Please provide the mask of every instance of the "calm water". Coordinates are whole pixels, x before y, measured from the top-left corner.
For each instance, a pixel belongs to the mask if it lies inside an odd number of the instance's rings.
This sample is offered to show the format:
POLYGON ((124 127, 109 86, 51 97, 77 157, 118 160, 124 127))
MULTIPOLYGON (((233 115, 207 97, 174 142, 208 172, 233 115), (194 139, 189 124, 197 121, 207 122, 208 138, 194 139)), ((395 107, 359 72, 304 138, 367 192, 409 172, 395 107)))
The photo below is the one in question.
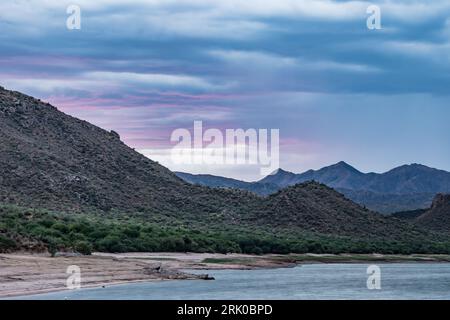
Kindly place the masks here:
POLYGON ((381 269, 381 290, 367 290, 367 264, 327 264, 305 265, 294 268, 243 271, 239 270, 202 271, 199 273, 208 273, 217 279, 213 281, 194 280, 190 281, 167 281, 106 286, 106 288, 95 288, 38 295, 26 297, 26 299, 176 299, 450 299, 450 264, 377 264, 381 269))

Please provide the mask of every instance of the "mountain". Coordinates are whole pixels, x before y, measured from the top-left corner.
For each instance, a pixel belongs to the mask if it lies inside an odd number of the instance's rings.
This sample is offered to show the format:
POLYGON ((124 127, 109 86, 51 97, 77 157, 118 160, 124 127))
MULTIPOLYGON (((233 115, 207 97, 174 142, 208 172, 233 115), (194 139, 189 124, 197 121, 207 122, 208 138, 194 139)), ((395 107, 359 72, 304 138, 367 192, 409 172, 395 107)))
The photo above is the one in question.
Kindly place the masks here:
MULTIPOLYGON (((307 249, 316 252, 384 252, 409 250, 417 243, 434 243, 440 237, 410 223, 395 219, 390 219, 357 205, 334 190, 317 182, 307 182, 291 186, 266 197, 245 190, 206 187, 185 182, 171 171, 124 144, 117 133, 104 130, 89 123, 64 114, 49 104, 18 92, 6 90, 0 87, 0 250, 26 249, 25 243, 66 248, 75 245, 86 252, 89 246, 101 251, 186 250, 226 252, 302 252, 307 249)), ((285 176, 281 181, 287 181, 292 174, 278 171, 274 177, 285 176)), ((335 170, 350 170, 341 164, 335 170)))
MULTIPOLYGON (((310 170, 304 173, 296 175, 295 179, 290 180, 290 184, 313 180, 323 183, 341 192, 352 200, 373 210, 384 213, 425 208, 429 206, 435 194, 442 192, 450 192, 450 173, 445 171, 427 167, 423 165, 415 164, 400 166, 382 174, 370 173, 363 173, 357 170, 345 162, 340 162, 334 165, 326 167, 316 171, 310 170)), ((281 187, 285 187, 284 178, 285 174, 277 179, 273 176, 271 181, 281 187)), ((264 182, 265 178, 260 181, 264 182)))
MULTIPOLYGON (((383 213, 390 213, 425 208, 429 207, 435 194, 442 192, 450 192, 450 173, 445 171, 431 168, 418 164, 404 165, 381 174, 373 173, 363 173, 346 163, 342 161, 336 164, 317 170, 311 170, 298 174, 279 169, 270 175, 257 182, 249 183, 239 183, 237 179, 231 184, 226 184, 222 177, 209 176, 209 179, 203 179, 200 175, 195 179, 195 183, 213 187, 224 187, 245 189, 265 196, 268 191, 282 188, 307 181, 318 181, 342 193, 350 199, 375 211, 383 213), (264 192, 260 192, 261 184, 265 185, 264 192), (213 179, 215 183, 210 183, 213 179)), ((186 178, 190 183, 192 180, 186 178)))
POLYGON ((450 194, 438 194, 433 200, 431 208, 417 217, 415 222, 416 224, 429 229, 437 231, 442 232, 450 233, 450 194))
POLYGON ((351 190, 362 190, 375 193, 386 194, 433 194, 450 191, 450 172, 427 167, 419 164, 404 165, 381 174, 371 173, 363 173, 344 162, 339 163, 317 170, 310 170, 300 174, 289 173, 284 171, 280 174, 271 175, 258 182, 264 182, 269 181, 281 187, 310 180, 318 181, 336 189, 351 190), (285 176, 290 176, 288 181, 285 176))
POLYGON ((263 183, 269 181, 272 183, 276 184, 281 188, 298 183, 315 180, 334 188, 353 189, 365 182, 365 175, 343 161, 338 163, 316 171, 312 170, 307 171, 301 174, 296 174, 282 170, 279 170, 275 173, 258 181, 263 183))
POLYGON ((180 172, 174 172, 178 177, 189 183, 199 185, 206 186, 214 188, 228 188, 241 189, 251 191, 260 195, 268 195, 275 192, 279 190, 279 187, 275 184, 270 183, 248 182, 243 181, 234 179, 211 175, 205 174, 198 174, 198 175, 180 172))
MULTIPOLYGON (((340 193, 318 182, 308 181, 300 183, 281 189, 269 179, 275 176, 269 176, 262 182, 246 182, 234 179, 208 175, 198 175, 176 172, 176 175, 190 183, 220 188, 235 188, 248 190, 261 194, 270 195, 261 200, 262 205, 256 215, 249 215, 249 220, 262 225, 269 222, 271 228, 287 226, 301 226, 305 230, 327 234, 336 234, 352 236, 363 231, 365 236, 369 236, 372 232, 383 219, 346 198, 340 193)), ((280 169, 274 175, 282 175, 287 186, 293 182, 288 179, 294 179, 296 175, 280 169)), ((333 167, 338 171, 342 168, 347 169, 339 164, 333 167)), ((395 230, 388 231, 395 234, 395 230)))
POLYGON ((431 193, 407 194, 400 194, 380 193, 363 190, 353 190, 337 188, 336 190, 342 193, 351 200, 372 210, 385 214, 395 213, 395 212, 415 210, 429 207, 435 194, 431 193))
POLYGON ((289 225, 301 226, 307 231, 325 234, 355 236, 363 234, 365 237, 372 238, 374 230, 379 230, 381 238, 391 238, 400 235, 405 236, 404 230, 408 229, 408 225, 398 224, 394 221, 389 223, 385 216, 373 213, 369 210, 362 207, 348 199, 343 195, 323 184, 315 182, 306 182, 287 187, 265 198, 262 208, 256 217, 252 218, 261 223, 265 221, 270 221, 271 227, 276 229, 277 227, 289 225))
POLYGON ((259 181, 258 182, 258 183, 269 184, 278 186, 278 189, 288 186, 296 184, 297 183, 304 182, 306 181, 300 181, 297 177, 297 175, 291 172, 286 171, 280 168, 275 171, 270 175, 266 177, 259 181))
POLYGON ((435 194, 450 191, 450 172, 445 171, 432 168, 418 164, 413 164, 409 165, 404 165, 393 169, 385 173, 373 175, 373 177, 365 187, 366 190, 383 193, 398 194, 422 194, 427 193, 435 194))
POLYGON ((49 104, 17 92, 0 89, 0 202, 4 203, 55 210, 84 212, 97 211, 151 212, 155 214, 187 215, 194 214, 199 217, 227 208, 227 212, 232 215, 258 197, 236 190, 213 190, 188 184, 164 167, 135 151, 123 143, 117 133, 104 130, 89 123, 72 117, 61 112, 49 104))

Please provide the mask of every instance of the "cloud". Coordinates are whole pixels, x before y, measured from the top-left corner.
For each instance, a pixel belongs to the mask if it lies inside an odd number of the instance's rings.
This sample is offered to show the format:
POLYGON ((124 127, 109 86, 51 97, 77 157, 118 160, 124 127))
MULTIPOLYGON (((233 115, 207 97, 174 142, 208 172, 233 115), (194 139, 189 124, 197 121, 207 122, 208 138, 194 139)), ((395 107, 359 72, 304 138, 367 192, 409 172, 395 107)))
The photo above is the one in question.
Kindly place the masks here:
POLYGON ((131 85, 136 85, 168 87, 188 87, 215 90, 220 89, 220 87, 207 82, 206 80, 196 77, 184 75, 158 74, 143 74, 127 72, 106 72, 100 71, 98 72, 89 72, 84 75, 85 78, 110 83, 123 83, 131 85))
POLYGON ((331 70, 355 72, 376 72, 380 71, 379 69, 371 66, 351 63, 343 63, 334 61, 320 60, 308 60, 300 58, 288 57, 265 53, 264 52, 240 51, 233 50, 229 51, 217 50, 208 52, 213 56, 217 57, 229 63, 246 66, 250 65, 261 70, 261 68, 267 68, 273 70, 279 68, 291 69, 293 68, 315 70, 331 70))
POLYGON ((267 66, 271 68, 284 67, 288 68, 297 66, 298 62, 295 58, 279 56, 274 54, 270 54, 262 52, 252 51, 226 50, 212 50, 207 53, 212 56, 220 59, 230 63, 234 63, 247 65, 250 63, 259 67, 263 65, 267 66))
POLYGON ((393 41, 384 43, 384 48, 392 51, 406 55, 422 57, 426 59, 432 59, 436 57, 440 57, 444 56, 448 58, 450 55, 450 42, 446 43, 437 43, 421 41, 393 41))
POLYGON ((47 79, 23 78, 9 79, 5 80, 5 85, 13 88, 17 88, 25 91, 34 90, 44 93, 51 94, 59 91, 72 90, 76 90, 89 91, 95 89, 99 90, 109 88, 139 87, 143 90, 147 89, 182 88, 189 88, 205 90, 215 90, 220 91, 222 86, 210 83, 202 78, 184 75, 160 74, 144 74, 128 72, 114 72, 97 71, 93 72, 87 72, 72 78, 51 78, 47 79))

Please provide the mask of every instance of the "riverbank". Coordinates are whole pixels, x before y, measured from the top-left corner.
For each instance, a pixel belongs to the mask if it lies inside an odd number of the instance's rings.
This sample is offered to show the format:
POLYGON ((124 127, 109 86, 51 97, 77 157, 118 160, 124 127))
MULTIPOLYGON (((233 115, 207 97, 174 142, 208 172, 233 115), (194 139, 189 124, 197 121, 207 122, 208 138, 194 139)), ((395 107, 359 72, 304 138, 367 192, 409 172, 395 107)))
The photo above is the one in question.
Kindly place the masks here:
POLYGON ((196 275, 181 271, 192 269, 241 269, 279 268, 292 267, 301 264, 326 263, 363 263, 450 262, 450 255, 366 255, 351 254, 335 255, 318 254, 264 255, 259 256, 242 254, 174 253, 130 253, 116 254, 96 253, 91 256, 61 256, 52 258, 47 255, 18 254, 0 254, 0 297, 10 297, 66 290, 66 281, 69 276, 66 272, 68 267, 75 265, 79 267, 81 272, 81 284, 82 288, 107 286, 112 284, 151 281, 182 279, 189 280, 206 278, 205 275, 196 275))

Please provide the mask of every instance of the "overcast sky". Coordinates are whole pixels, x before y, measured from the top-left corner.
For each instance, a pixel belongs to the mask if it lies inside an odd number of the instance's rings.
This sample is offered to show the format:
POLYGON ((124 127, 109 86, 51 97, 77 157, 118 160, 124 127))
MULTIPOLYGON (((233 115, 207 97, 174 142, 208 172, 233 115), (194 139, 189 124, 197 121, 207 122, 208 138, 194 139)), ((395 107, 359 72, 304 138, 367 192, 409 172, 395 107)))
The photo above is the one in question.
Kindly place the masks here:
POLYGON ((117 131, 126 143, 174 170, 209 173, 250 180, 260 178, 258 168, 246 166, 182 166, 171 163, 166 151, 171 147, 170 134, 176 128, 192 128, 194 120, 202 120, 205 126, 213 128, 280 128, 280 162, 283 169, 299 172, 344 160, 362 171, 382 172, 402 164, 417 163, 450 170, 450 1, 371 1, 250 0, 124 1, 110 0, 0 1, 0 85, 49 101, 63 111, 107 129, 117 131), (381 8, 382 30, 369 30, 366 25, 367 7, 375 3, 381 8), (81 7, 81 30, 68 30, 66 7, 75 3, 81 7))

